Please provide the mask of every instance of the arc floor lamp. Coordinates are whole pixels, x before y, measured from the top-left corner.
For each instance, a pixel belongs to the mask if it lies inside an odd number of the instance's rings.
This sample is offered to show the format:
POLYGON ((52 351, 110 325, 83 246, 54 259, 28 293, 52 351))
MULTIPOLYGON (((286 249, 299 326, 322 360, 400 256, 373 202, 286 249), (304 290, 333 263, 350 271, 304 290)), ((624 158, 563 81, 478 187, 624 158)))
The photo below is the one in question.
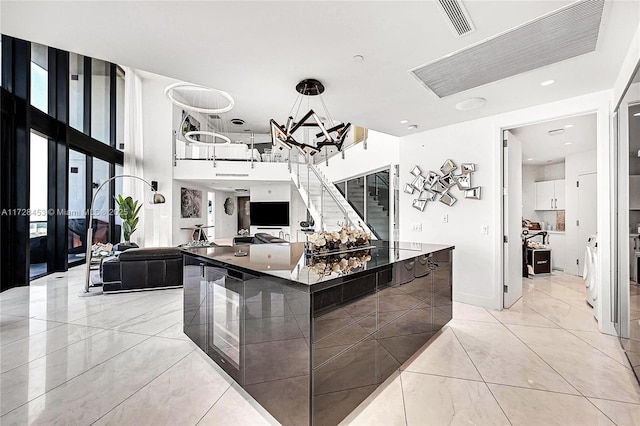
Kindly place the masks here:
POLYGON ((94 203, 97 195, 106 184, 119 178, 132 178, 140 180, 151 188, 153 192, 151 199, 148 201, 152 204, 160 204, 165 203, 165 197, 157 191, 157 187, 139 177, 132 175, 118 175, 110 178, 100 185, 94 194, 90 205, 88 226, 86 240, 86 269, 85 286, 84 290, 77 295, 82 297, 98 295, 102 294, 102 290, 98 289, 90 290, 90 272, 92 252, 93 229, 92 227, 94 203))

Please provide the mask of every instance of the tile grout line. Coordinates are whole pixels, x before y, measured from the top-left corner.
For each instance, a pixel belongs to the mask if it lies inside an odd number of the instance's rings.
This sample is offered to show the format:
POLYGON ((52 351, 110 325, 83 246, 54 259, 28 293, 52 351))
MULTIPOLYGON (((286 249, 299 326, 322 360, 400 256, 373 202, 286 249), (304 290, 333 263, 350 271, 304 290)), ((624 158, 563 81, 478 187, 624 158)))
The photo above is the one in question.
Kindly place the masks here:
POLYGON ((482 382, 486 383, 486 381, 468 352, 460 340, 452 327, 449 327, 453 334, 456 340, 465 353, 469 360, 472 364, 473 365, 482 381, 482 382))
POLYGON ((222 398, 232 387, 232 385, 228 383, 228 387, 225 390, 213 403, 195 424, 195 426, 199 425, 202 421, 222 398))
POLYGON ((507 414, 495 395, 491 389, 485 381, 485 385, 488 390, 497 404, 500 408, 508 422, 513 426, 513 423, 507 414))
POLYGON ((196 350, 192 348, 192 350, 172 364, 153 378, 146 383, 145 383, 140 387, 128 396, 123 400, 116 404, 110 409, 102 415, 95 420, 90 423, 91 426, 111 412, 119 406, 124 403, 141 390, 156 380, 170 369, 190 355, 196 350))
MULTIPOLYGON (((59 327, 65 324, 64 322, 44 320, 33 318, 24 318, 18 322, 25 321, 29 321, 33 320, 40 321, 47 323, 49 322, 58 324, 57 326, 45 329, 39 332, 11 341, 7 343, 0 343, 0 348, 20 341, 26 339, 30 338, 54 329, 59 327)), ((8 327, 15 324, 16 322, 5 325, 8 327)), ((2 340, 1 334, 2 330, 0 330, 0 340, 2 340)))
MULTIPOLYGON (((509 332, 532 352, 537 357, 560 377, 581 396, 585 397, 570 381, 561 374, 554 368, 539 354, 518 336, 510 329, 504 325, 502 326, 509 331, 509 332)), ((562 330, 566 331, 563 327, 562 330)))
POLYGON ((26 402, 12 409, 0 417, 4 417, 23 406, 28 404, 34 400, 41 397, 74 379, 107 362, 129 350, 139 345, 153 337, 154 336, 148 336, 147 338, 134 345, 119 352, 90 368, 68 379, 56 386, 35 397, 32 398, 26 402))
POLYGON ((406 370, 401 371, 404 373, 404 372, 421 375, 446 378, 458 380, 463 380, 478 383, 488 383, 483 380, 484 379, 478 380, 472 379, 459 377, 443 375, 444 374, 427 373, 416 371, 406 370))
POLYGON ((403 406, 404 416, 405 422, 405 426, 408 426, 408 420, 407 415, 406 402, 404 392, 404 386, 402 378, 403 371, 399 370, 399 377, 401 389, 401 393, 403 406))
MULTIPOLYGON (((601 353, 619 364, 624 367, 628 368, 626 365, 620 362, 599 348, 595 346, 589 342, 583 339, 579 336, 574 333, 576 331, 582 331, 580 330, 574 330, 564 329, 569 333, 577 338, 581 341, 600 352, 601 353)), ((631 366, 631 371, 633 368, 633 366, 631 366)), ((621 350, 623 350, 621 346, 621 350)), ((602 334, 604 333, 599 333, 602 334)))
POLYGON ((585 398, 591 405, 608 419, 615 425, 617 425, 618 424, 603 411, 596 405, 593 403, 589 397, 585 397, 585 398))
MULTIPOLYGON (((454 329, 450 327, 451 331, 461 347, 476 370, 482 380, 482 382, 486 388, 491 394, 493 398, 496 402, 498 406, 509 423, 509 424, 514 425, 502 406, 497 399, 489 387, 486 381, 479 370, 475 363, 458 337, 454 329)), ((484 310, 488 312, 487 308, 484 310)))
MULTIPOLYGON (((71 343, 59 348, 54 351, 48 352, 38 357, 31 360, 26 359, 28 360, 21 364, 15 366, 5 371, 0 372, 0 375, 3 375, 12 371, 17 368, 19 368, 39 360, 43 358, 51 355, 64 349, 66 349, 70 346, 84 341, 92 337, 99 335, 109 330, 102 329, 94 334, 90 335, 71 343)), ((12 344, 6 345, 8 346, 12 344)))
MULTIPOLYGON (((166 303, 165 303, 155 307, 141 314, 128 319, 125 322, 133 321, 134 320, 153 311, 158 310, 168 305, 177 302, 175 301, 171 301, 166 303)), ((92 316, 98 315, 112 310, 120 309, 123 307, 116 305, 106 310, 101 311, 79 318, 73 321, 78 321, 89 318, 92 316)), ((137 298, 132 301, 137 301, 142 298, 137 298)), ((123 325, 121 324, 117 324, 116 326, 123 325)), ((73 323, 77 325, 79 324, 73 323)))

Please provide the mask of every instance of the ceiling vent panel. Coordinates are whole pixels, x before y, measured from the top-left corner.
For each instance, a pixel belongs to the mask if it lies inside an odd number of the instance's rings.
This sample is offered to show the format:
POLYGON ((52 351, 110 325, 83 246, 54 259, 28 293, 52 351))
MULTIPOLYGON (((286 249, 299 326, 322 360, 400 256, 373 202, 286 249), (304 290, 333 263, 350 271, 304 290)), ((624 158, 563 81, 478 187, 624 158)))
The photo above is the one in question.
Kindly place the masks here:
POLYGON ((436 3, 439 9, 444 13, 446 21, 457 36, 462 36, 473 31, 475 29, 468 13, 462 2, 458 0, 437 0, 436 3))
POLYGON ((588 0, 578 2, 475 45, 414 69, 410 72, 438 96, 442 98, 476 87, 595 51, 604 4, 604 0, 588 0))

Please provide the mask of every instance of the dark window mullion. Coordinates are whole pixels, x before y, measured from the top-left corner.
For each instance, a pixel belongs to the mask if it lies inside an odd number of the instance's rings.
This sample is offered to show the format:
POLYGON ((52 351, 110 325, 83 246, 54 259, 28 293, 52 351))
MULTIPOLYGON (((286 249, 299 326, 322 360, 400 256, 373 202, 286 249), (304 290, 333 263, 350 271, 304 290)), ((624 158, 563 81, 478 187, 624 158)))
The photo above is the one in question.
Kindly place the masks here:
POLYGON ((68 52, 55 49, 56 61, 55 77, 56 97, 56 114, 54 115, 58 120, 66 125, 69 121, 69 56, 68 52))
POLYGON ((56 83, 57 67, 57 62, 56 49, 49 47, 47 56, 48 62, 47 78, 48 80, 47 84, 48 100, 48 114, 53 117, 58 117, 57 110, 57 102, 58 88, 56 83))
POLYGON ((83 123, 83 132, 87 135, 91 136, 91 85, 92 67, 91 69, 92 62, 91 58, 84 56, 84 79, 83 102, 83 110, 84 114, 83 123))
POLYGON ((13 38, 3 35, 2 36, 2 53, 1 57, 2 65, 2 73, 1 77, 2 81, 2 87, 11 92, 13 91, 13 38))
MULTIPOLYGON (((87 212, 85 221, 86 225, 85 230, 85 235, 87 235, 87 229, 93 225, 89 221, 89 209, 91 209, 91 204, 93 196, 93 158, 91 155, 87 155, 86 158, 86 206, 87 212)), ((85 242, 88 246, 84 247, 91 247, 93 239, 93 235, 91 235, 89 240, 85 242)))
MULTIPOLYGON (((109 241, 113 243, 120 242, 116 240, 116 234, 115 213, 109 215, 109 241)), ((115 189, 116 183, 114 178, 109 184, 109 202, 108 206, 111 212, 115 212, 115 189)), ((109 176, 110 178, 115 176, 115 164, 110 162, 109 169, 109 176)))
POLYGON ((114 64, 110 64, 109 87, 110 100, 109 105, 109 125, 110 129, 109 134, 109 142, 111 147, 116 148, 116 122, 117 118, 116 105, 117 99, 116 101, 117 89, 116 85, 117 71, 117 66, 114 64))

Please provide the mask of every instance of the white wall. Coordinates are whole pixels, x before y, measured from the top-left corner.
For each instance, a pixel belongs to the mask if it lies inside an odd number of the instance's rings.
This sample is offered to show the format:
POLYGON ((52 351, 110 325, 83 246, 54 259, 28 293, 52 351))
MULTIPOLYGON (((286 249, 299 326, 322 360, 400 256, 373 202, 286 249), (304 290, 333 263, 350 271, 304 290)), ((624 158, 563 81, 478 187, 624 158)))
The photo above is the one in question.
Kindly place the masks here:
MULTIPOLYGON (((472 178, 472 186, 482 186, 482 200, 471 200, 458 197, 457 203, 450 207, 438 202, 430 202, 423 213, 411 207, 411 203, 415 196, 400 191, 400 240, 455 245, 454 258, 454 300, 489 307, 497 308, 496 295, 497 288, 493 268, 499 260, 493 239, 497 236, 493 221, 497 211, 492 201, 500 193, 493 183, 499 163, 492 145, 500 143, 495 137, 491 120, 486 119, 467 122, 431 130, 405 137, 400 139, 400 189, 412 180, 411 169, 415 164, 425 171, 431 170, 438 171, 445 160, 451 159, 457 164, 476 163, 476 171, 472 178), (423 232, 411 231, 411 226, 417 223, 422 224, 423 232), (481 235, 480 230, 483 225, 489 226, 489 235, 481 235), (448 223, 442 223, 442 215, 448 215, 448 223)), ((454 189, 454 196, 459 195, 458 191, 454 189)))
MULTIPOLYGON (((179 205, 180 199, 179 188, 176 196, 172 175, 173 162, 172 147, 172 128, 171 123, 172 105, 164 94, 164 88, 175 80, 160 77, 156 79, 142 79, 143 156, 144 179, 150 182, 154 180, 158 182, 158 191, 164 195, 166 200, 165 204, 151 205, 145 199, 143 222, 141 228, 145 235, 145 247, 176 245, 183 242, 181 239, 175 240, 176 232, 166 232, 173 229, 176 223, 173 219, 175 214, 175 207, 179 205)), ((145 194, 150 194, 149 188, 145 186, 145 194)), ((177 211, 179 216, 179 206, 177 211)))
POLYGON ((326 166, 324 162, 318 165, 318 168, 330 182, 334 182, 365 174, 371 171, 378 170, 400 163, 399 148, 399 144, 400 138, 382 133, 368 130, 367 149, 364 149, 364 143, 360 143, 352 147, 345 151, 345 159, 339 154, 329 159, 329 166, 326 166))
POLYGON ((557 164, 547 165, 543 166, 543 180, 547 181, 552 180, 558 180, 565 179, 565 163, 559 163, 557 164))
POLYGON ((237 234, 237 225, 238 219, 237 208, 238 210, 237 196, 233 192, 214 191, 215 195, 215 199, 214 206, 215 206, 214 215, 215 233, 216 239, 223 238, 231 238, 237 234), (226 215, 224 205, 228 197, 232 199, 234 207, 232 215, 226 215))
POLYGON ((185 182, 174 180, 172 185, 173 201, 172 206, 171 236, 173 241, 172 245, 177 245, 189 242, 191 235, 191 230, 180 228, 190 228, 200 224, 205 226, 208 222, 207 205, 209 189, 201 185, 196 184, 192 182, 185 182), (196 218, 181 218, 181 188, 185 188, 198 190, 202 192, 202 197, 201 216, 196 218))
POLYGON ((291 197, 291 183, 273 183, 269 184, 254 184, 250 185, 250 198, 252 202, 259 202, 278 201, 289 202, 291 197))
POLYGON ((290 185, 291 195, 291 214, 290 218, 291 232, 291 242, 299 241, 304 242, 306 239, 304 234, 299 232, 300 227, 299 225, 301 221, 306 221, 307 217, 307 207, 298 190, 294 184, 290 185))
POLYGON ((613 111, 620 101, 626 88, 628 83, 631 79, 640 60, 640 25, 639 25, 629 46, 624 60, 615 82, 613 89, 613 101, 611 104, 611 111, 613 111))
MULTIPOLYGON (((435 129, 400 138, 400 187, 410 179, 409 169, 416 163, 424 169, 438 169, 444 160, 451 158, 458 164, 465 162, 475 162, 478 170, 475 174, 473 184, 482 186, 482 201, 461 199, 453 207, 449 208, 440 203, 430 203, 423 213, 411 208, 412 195, 400 193, 400 240, 452 244, 456 246, 454 258, 454 300, 499 309, 502 303, 501 276, 502 241, 501 193, 502 177, 501 160, 502 156, 501 129, 518 127, 536 122, 594 111, 598 113, 598 187, 604 190, 609 186, 608 175, 610 169, 609 134, 609 107, 611 91, 604 91, 435 129), (413 223, 423 223, 423 232, 410 231, 413 223), (489 225, 489 235, 481 235, 482 225, 489 225), (443 214, 448 214, 448 223, 442 223, 443 214)), ((606 203, 599 203, 598 221, 602 244, 609 246, 611 213, 606 203)), ((610 257, 602 256, 600 271, 610 270, 610 257)), ((602 293, 608 291, 609 278, 604 271, 602 277, 606 282, 602 293)), ((605 300, 602 304, 608 309, 609 301, 605 300)))

